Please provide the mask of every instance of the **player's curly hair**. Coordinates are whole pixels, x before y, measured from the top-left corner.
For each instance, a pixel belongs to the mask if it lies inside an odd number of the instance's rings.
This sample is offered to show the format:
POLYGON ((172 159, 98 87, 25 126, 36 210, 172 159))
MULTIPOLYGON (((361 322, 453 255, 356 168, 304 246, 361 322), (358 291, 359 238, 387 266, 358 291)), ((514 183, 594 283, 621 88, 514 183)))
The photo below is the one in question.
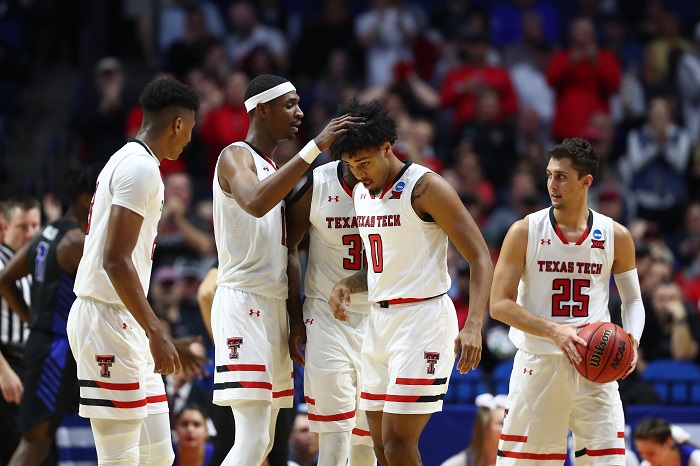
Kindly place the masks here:
POLYGON ((342 155, 347 154, 351 156, 362 150, 377 148, 388 141, 392 146, 397 139, 397 125, 394 119, 390 117, 387 110, 379 101, 375 100, 361 105, 357 99, 352 99, 347 106, 339 111, 341 115, 346 114, 363 117, 365 124, 350 129, 345 133, 338 137, 330 148, 330 154, 335 160, 340 159, 342 155))
POLYGON ((599 157, 594 151, 590 143, 584 139, 576 137, 564 139, 560 144, 553 147, 548 151, 549 157, 558 160, 564 158, 569 158, 573 167, 578 173, 578 178, 580 179, 589 174, 595 179, 597 175, 599 167, 599 157))
POLYGON ((61 184, 59 190, 59 195, 62 203, 65 208, 74 203, 84 194, 92 195, 94 192, 98 176, 102 167, 103 166, 94 164, 77 168, 72 167, 65 170, 62 175, 61 180, 61 184))
POLYGON ((251 80, 246 89, 244 96, 244 100, 248 100, 250 98, 270 89, 289 80, 280 76, 265 74, 256 77, 251 80))
POLYGON ((144 111, 144 116, 148 115, 155 116, 173 107, 189 110, 196 112, 200 108, 199 98, 192 88, 173 78, 167 78, 154 81, 148 84, 144 89, 140 97, 140 103, 144 111))

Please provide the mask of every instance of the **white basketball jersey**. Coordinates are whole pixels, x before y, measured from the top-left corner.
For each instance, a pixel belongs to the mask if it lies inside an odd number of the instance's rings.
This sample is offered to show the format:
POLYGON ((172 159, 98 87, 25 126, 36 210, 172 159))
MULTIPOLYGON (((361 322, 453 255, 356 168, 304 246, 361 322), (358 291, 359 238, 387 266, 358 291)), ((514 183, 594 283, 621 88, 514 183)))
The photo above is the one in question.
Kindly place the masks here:
MULTIPOLYGON (((357 226, 351 190, 343 180, 342 165, 338 162, 331 162, 313 170, 312 198, 309 218, 311 225, 309 231, 310 239, 308 263, 305 278, 305 293, 307 297, 317 298, 328 301, 330 292, 336 283, 361 269, 364 261, 364 254, 362 242, 357 226)), ((352 296, 349 312, 369 313, 369 305, 366 292, 352 296)))
POLYGON ((411 195, 416 182, 425 174, 431 172, 428 168, 408 162, 388 188, 379 196, 375 197, 359 182, 354 189, 353 196, 359 230, 365 247, 368 263, 368 277, 369 301, 374 302, 403 298, 427 298, 446 293, 449 289, 451 283, 447 268, 447 257, 448 237, 435 222, 425 222, 416 215, 411 203, 411 195))
MULTIPOLYGON (((605 321, 610 321, 608 306, 609 288, 614 257, 614 224, 612 219, 591 210, 586 231, 577 243, 569 243, 560 232, 554 216, 554 208, 548 208, 528 215, 528 238, 525 267, 518 288, 517 302, 529 312, 535 315, 560 324, 605 321)), ((509 335, 516 347, 527 352, 538 354, 558 354, 562 352, 550 339, 533 335, 511 327, 509 335)))
MULTIPOLYGON (((217 282, 218 285, 273 298, 287 299, 287 256, 286 235, 284 217, 284 201, 280 202, 262 217, 257 218, 249 214, 242 209, 232 195, 222 190, 218 180, 218 161, 213 180, 213 211, 214 231, 219 263, 217 282)), ((245 142, 237 142, 232 144, 244 148, 251 152, 258 178, 262 181, 276 171, 277 167, 273 161, 259 153, 245 142)))
POLYGON ((74 290, 77 296, 91 298, 111 304, 123 304, 117 294, 104 268, 104 246, 107 238, 109 218, 112 205, 117 205, 130 209, 144 218, 132 256, 132 260, 145 294, 148 293, 158 225, 161 216, 164 198, 164 187, 158 160, 143 143, 132 139, 111 157, 99 175, 90 210, 83 254, 76 276, 74 290))

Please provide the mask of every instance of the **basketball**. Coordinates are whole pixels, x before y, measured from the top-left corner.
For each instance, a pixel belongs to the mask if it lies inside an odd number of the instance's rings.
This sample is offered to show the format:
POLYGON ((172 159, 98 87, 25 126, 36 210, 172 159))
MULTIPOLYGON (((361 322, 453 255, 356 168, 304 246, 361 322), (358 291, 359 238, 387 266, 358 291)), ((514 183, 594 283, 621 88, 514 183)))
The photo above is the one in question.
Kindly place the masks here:
POLYGON ((583 327, 578 334, 589 345, 585 347, 577 343, 576 347, 584 360, 575 366, 579 373, 588 380, 598 383, 606 383, 615 381, 624 376, 629 368, 633 355, 632 343, 624 329, 610 322, 596 322, 583 327))

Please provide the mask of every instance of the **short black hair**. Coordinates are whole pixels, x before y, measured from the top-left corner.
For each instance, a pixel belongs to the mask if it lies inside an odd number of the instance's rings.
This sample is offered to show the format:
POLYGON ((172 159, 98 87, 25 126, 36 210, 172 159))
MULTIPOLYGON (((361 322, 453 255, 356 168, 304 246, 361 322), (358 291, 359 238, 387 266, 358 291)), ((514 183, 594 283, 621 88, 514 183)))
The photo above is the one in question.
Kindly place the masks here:
POLYGON ((76 202, 83 194, 91 195, 94 193, 98 176, 102 167, 96 164, 75 168, 69 168, 64 171, 61 180, 61 185, 59 189, 59 196, 62 204, 66 207, 76 202))
POLYGON ((636 425, 633 436, 635 440, 645 440, 660 444, 662 444, 672 437, 671 425, 665 420, 661 418, 645 418, 636 425))
POLYGON ((337 138, 329 150, 331 155, 335 160, 339 159, 345 154, 352 155, 360 151, 379 147, 387 141, 393 145, 398 138, 396 121, 388 115, 388 111, 377 99, 361 105, 357 99, 352 99, 347 106, 341 109, 338 114, 347 114, 364 118, 364 125, 348 129, 348 131, 337 138))
POLYGON ((144 88, 139 100, 144 112, 144 122, 148 122, 157 126, 161 126, 163 117, 168 116, 171 110, 185 109, 195 112, 200 108, 199 98, 192 88, 173 78, 168 78, 153 81, 144 88))
POLYGON ((288 79, 280 76, 268 74, 260 75, 251 80, 246 89, 244 96, 244 100, 248 100, 250 98, 268 90, 282 83, 288 82, 288 79))
POLYGON ((560 144, 553 147, 548 151, 550 159, 553 158, 557 160, 565 158, 569 158, 573 167, 578 173, 580 179, 589 174, 595 179, 597 175, 599 167, 599 158, 593 149, 590 143, 584 139, 576 137, 564 139, 560 144))

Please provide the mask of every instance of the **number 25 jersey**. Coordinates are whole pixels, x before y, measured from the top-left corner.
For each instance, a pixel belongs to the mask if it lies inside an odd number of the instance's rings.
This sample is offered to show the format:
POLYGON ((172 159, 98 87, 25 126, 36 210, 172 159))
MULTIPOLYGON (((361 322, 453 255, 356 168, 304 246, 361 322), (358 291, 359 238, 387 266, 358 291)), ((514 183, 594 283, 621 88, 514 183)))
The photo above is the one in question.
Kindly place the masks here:
MULTIPOLYGON (((610 321, 608 303, 611 272, 614 259, 614 223, 612 219, 589 209, 588 226, 577 243, 569 243, 559 229, 554 216, 554 209, 550 207, 528 215, 528 238, 524 270, 518 288, 517 303, 536 316, 561 324, 606 321, 610 321)), ((534 354, 559 354, 562 352, 551 339, 533 335, 511 327, 509 336, 517 348, 534 354)))

